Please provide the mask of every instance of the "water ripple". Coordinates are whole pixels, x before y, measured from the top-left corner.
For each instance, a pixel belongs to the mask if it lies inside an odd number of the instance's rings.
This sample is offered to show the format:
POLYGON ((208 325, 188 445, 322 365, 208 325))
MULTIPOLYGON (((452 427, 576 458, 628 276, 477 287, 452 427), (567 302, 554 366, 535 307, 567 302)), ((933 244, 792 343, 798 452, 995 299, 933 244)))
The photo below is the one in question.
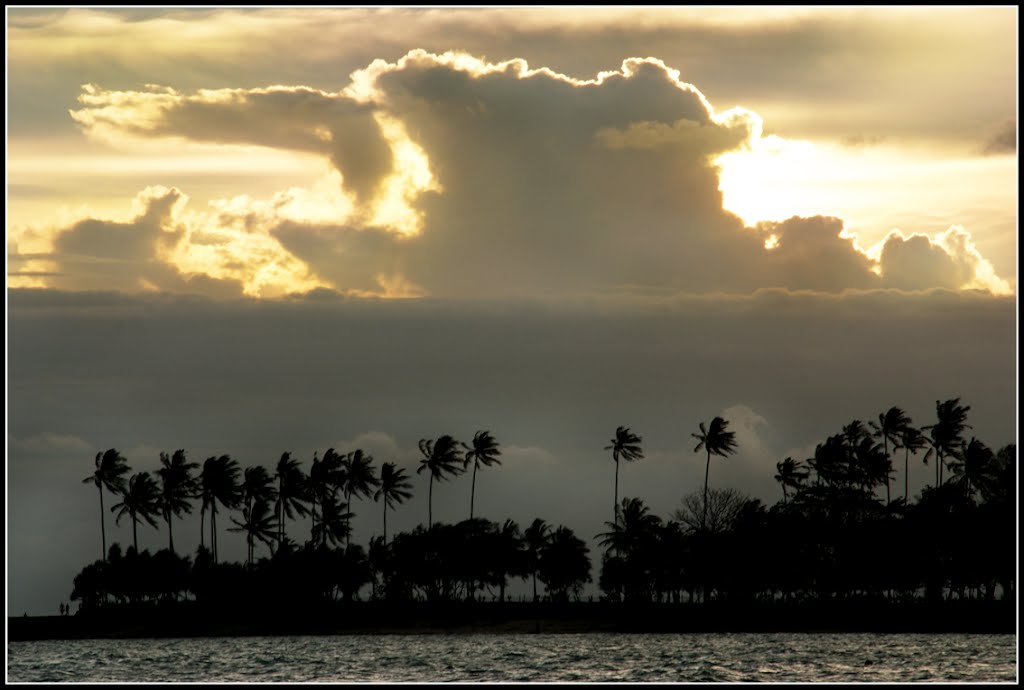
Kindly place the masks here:
POLYGON ((663 682, 1015 682, 1015 635, 749 634, 593 634, 489 635, 376 635, 12 642, 8 644, 8 681, 19 682, 475 682, 663 682))

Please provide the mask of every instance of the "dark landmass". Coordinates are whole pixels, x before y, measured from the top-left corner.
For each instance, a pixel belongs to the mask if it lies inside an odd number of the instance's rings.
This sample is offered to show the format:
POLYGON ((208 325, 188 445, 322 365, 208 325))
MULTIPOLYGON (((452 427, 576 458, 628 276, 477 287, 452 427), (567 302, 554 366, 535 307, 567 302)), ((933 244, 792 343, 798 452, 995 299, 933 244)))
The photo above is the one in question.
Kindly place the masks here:
POLYGON ((1016 633, 1016 611, 1010 601, 964 601, 898 604, 840 600, 825 605, 775 604, 732 605, 725 603, 633 606, 603 602, 552 604, 473 602, 434 604, 420 602, 395 605, 379 602, 349 602, 319 607, 314 611, 214 611, 185 601, 172 606, 108 608, 101 612, 70 616, 8 617, 8 641, 105 638, 149 638, 272 635, 387 634, 520 634, 543 633, 668 633, 735 632, 1016 633))

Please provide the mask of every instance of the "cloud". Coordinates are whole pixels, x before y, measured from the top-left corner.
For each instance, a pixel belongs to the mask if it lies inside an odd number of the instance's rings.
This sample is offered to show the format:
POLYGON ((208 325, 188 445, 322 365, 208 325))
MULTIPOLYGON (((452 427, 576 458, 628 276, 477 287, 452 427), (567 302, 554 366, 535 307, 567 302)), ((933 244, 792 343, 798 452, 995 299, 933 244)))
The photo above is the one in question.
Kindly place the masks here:
MULTIPOLYGON (((111 91, 87 85, 72 116, 88 132, 98 136, 179 137, 202 142, 257 144, 313 152, 335 168, 309 189, 293 187, 260 201, 244 194, 213 202, 213 213, 191 211, 157 254, 179 274, 240 283, 246 295, 272 296, 324 287, 357 296, 571 296, 659 290, 694 292, 745 292, 765 288, 835 292, 882 287, 1008 290, 962 230, 930 241, 929 254, 885 253, 888 271, 879 265, 881 253, 862 250, 838 217, 798 217, 748 228, 723 207, 716 156, 761 144, 762 120, 756 113, 737 107, 719 114, 695 86, 681 80, 679 72, 656 58, 629 58, 618 67, 585 80, 530 66, 522 58, 493 63, 461 52, 437 54, 415 49, 394 63, 378 60, 352 74, 349 85, 337 93, 291 86, 182 92, 152 85, 145 91, 111 91)), ((65 233, 95 257, 131 248, 114 240, 114 227, 100 224, 65 233)), ((165 289, 173 278, 145 276, 144 285, 165 289)), ((106 286, 123 289, 134 282, 127 276, 106 286)), ((145 231, 130 236, 147 247, 145 231)))
POLYGON ((1007 283, 996 275, 990 263, 982 256, 973 243, 971 235, 959 226, 952 226, 932 239, 926 235, 915 233, 906 238, 899 230, 892 230, 873 251, 878 254, 880 271, 884 284, 898 289, 917 290, 939 287, 951 289, 976 289, 987 290, 995 294, 1011 294, 1012 290, 1007 283))
POLYGON ((67 454, 81 454, 86 453, 92 449, 91 445, 75 435, 63 435, 48 431, 44 431, 26 438, 12 438, 11 443, 20 450, 35 454, 43 455, 48 453, 67 454))
POLYGON ((985 145, 983 150, 985 154, 995 155, 1009 153, 1015 153, 1017 149, 1017 129, 1016 120, 1011 119, 1004 122, 995 128, 985 145))
POLYGON ((149 85, 147 91, 108 91, 90 84, 84 86, 78 101, 85 107, 70 112, 71 118, 92 136, 109 139, 127 135, 138 137, 177 137, 195 141, 223 144, 248 144, 319 153, 327 156, 344 178, 345 187, 361 199, 370 199, 391 171, 393 163, 391 149, 374 117, 373 108, 343 96, 305 87, 274 86, 260 89, 204 89, 188 96, 168 87, 149 85))

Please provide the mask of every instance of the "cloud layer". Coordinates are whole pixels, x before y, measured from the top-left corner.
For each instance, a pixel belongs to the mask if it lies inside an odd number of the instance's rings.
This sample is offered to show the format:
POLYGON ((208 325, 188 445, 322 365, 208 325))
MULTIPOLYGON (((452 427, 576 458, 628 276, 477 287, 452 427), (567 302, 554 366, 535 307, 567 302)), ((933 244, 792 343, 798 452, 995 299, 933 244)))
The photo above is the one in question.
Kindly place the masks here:
POLYGON ((376 60, 335 93, 303 87, 203 90, 188 94, 153 85, 144 91, 110 91, 88 84, 72 117, 88 135, 110 141, 177 139, 227 146, 242 144, 314 153, 333 166, 315 189, 292 188, 262 202, 243 195, 213 203, 213 211, 180 208, 181 191, 141 194, 142 212, 129 224, 86 219, 60 232, 55 243, 58 276, 45 280, 51 287, 230 291, 265 297, 326 287, 354 295, 517 296, 587 295, 634 291, 741 292, 765 288, 835 292, 864 289, 981 289, 1003 294, 1012 291, 974 247, 969 233, 959 226, 934 237, 891 233, 878 248, 863 250, 838 218, 818 216, 747 226, 723 208, 717 156, 755 145, 762 135, 762 118, 741 107, 718 113, 701 92, 660 60, 632 58, 590 80, 579 80, 515 59, 496 64, 462 53, 432 54, 418 49, 394 63, 376 60), (113 272, 99 271, 100 261, 114 262, 113 272))

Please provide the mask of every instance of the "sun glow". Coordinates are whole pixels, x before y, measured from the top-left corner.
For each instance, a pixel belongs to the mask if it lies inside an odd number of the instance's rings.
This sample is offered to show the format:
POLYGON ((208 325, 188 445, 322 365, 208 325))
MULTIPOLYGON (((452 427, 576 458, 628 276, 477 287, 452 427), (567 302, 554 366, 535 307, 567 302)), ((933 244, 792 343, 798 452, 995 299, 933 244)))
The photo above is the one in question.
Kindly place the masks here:
POLYGON ((771 135, 766 137, 753 137, 746 149, 728 152, 717 157, 714 162, 720 167, 719 188, 723 195, 723 207, 740 217, 747 225, 753 225, 760 221, 780 221, 795 215, 811 215, 823 209, 813 209, 814 200, 807 197, 806 184, 813 177, 816 166, 821 165, 821 153, 808 141, 790 141, 771 135))

